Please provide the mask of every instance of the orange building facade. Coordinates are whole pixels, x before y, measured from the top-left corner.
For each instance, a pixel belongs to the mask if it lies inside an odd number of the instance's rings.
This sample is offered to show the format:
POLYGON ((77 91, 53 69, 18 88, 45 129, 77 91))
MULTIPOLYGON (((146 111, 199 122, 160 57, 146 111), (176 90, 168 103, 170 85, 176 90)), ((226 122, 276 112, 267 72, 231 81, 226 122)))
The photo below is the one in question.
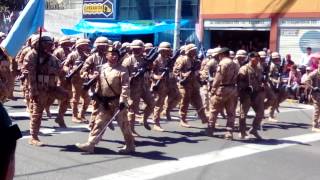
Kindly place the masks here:
POLYGON ((264 47, 279 51, 283 55, 288 54, 292 54, 297 61, 300 55, 304 53, 304 49, 310 46, 316 51, 320 50, 320 0, 223 0, 200 0, 200 7, 198 31, 199 40, 204 43, 206 47, 213 47, 218 45, 229 46, 235 50, 240 48, 244 48, 248 50, 258 50, 264 47))

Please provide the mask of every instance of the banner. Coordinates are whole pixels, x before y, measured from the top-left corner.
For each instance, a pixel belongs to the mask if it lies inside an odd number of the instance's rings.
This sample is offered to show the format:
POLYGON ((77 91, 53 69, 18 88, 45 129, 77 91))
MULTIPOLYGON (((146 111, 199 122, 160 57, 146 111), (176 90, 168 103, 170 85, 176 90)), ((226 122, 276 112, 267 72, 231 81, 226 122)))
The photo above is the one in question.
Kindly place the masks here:
POLYGON ((116 0, 83 0, 83 19, 115 19, 116 17, 116 0))

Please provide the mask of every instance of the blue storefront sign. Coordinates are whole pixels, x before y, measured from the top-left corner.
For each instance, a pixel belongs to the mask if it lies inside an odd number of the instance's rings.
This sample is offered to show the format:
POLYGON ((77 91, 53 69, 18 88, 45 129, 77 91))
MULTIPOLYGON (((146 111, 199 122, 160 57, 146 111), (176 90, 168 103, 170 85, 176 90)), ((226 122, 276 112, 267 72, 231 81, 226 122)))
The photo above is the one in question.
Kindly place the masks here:
POLYGON ((83 0, 83 19, 115 19, 116 17, 116 0, 83 0))

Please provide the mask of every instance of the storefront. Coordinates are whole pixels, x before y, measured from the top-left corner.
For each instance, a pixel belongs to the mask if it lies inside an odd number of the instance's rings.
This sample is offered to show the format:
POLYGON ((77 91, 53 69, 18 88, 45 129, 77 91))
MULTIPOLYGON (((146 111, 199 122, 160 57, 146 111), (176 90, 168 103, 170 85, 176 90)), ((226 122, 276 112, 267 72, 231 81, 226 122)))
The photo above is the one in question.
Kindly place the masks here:
MULTIPOLYGON (((135 39, 140 39, 146 42, 150 42, 156 45, 163 41, 173 42, 174 19, 175 11, 175 0, 97 0, 83 0, 83 17, 81 21, 73 27, 66 27, 62 29, 62 32, 67 35, 71 35, 79 33, 85 33, 91 40, 98 36, 106 36, 110 39, 125 42, 129 42, 135 39)), ((199 7, 198 0, 182 0, 182 9, 181 14, 182 18, 181 25, 181 37, 182 44, 186 41, 196 41, 195 30, 195 23, 198 19, 198 11, 199 7)))
POLYGON ((320 52, 320 18, 316 19, 296 19, 282 18, 279 22, 279 50, 280 54, 285 55, 290 54, 293 60, 297 62, 301 60, 303 53, 306 53, 306 48, 311 47, 313 52, 320 52))
POLYGON ((230 0, 226 1, 214 0, 201 0, 200 4, 199 27, 198 32, 200 41, 204 43, 205 47, 212 47, 220 45, 228 46, 234 49, 243 48, 250 50, 262 49, 264 47, 279 51, 282 55, 291 54, 294 60, 298 61, 308 46, 312 47, 314 52, 319 50, 320 44, 319 40, 320 36, 320 8, 318 0, 280 0, 276 1, 272 0, 262 0, 264 1, 248 0, 244 1, 240 0, 230 0))
POLYGON ((204 30, 207 31, 206 35, 206 39, 210 40, 210 47, 217 46, 226 46, 232 49, 245 49, 252 50, 263 49, 264 47, 268 47, 269 40, 269 36, 271 24, 271 19, 219 19, 215 20, 204 20, 204 30))

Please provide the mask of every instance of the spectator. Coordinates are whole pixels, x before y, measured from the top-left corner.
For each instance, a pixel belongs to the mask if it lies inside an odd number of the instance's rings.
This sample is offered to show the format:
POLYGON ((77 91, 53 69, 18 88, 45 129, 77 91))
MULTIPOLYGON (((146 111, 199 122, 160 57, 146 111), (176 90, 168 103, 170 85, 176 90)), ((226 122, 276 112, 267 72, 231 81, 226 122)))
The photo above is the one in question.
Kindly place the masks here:
POLYGON ((296 99, 299 95, 299 88, 301 81, 301 74, 297 69, 297 65, 293 65, 291 68, 290 72, 289 73, 288 83, 287 87, 288 87, 290 92, 294 94, 294 95, 296 99))
POLYGON ((306 73, 304 74, 303 75, 301 79, 301 84, 305 84, 308 76, 312 71, 312 68, 311 67, 307 67, 306 69, 306 73))
POLYGON ((310 86, 309 88, 306 84, 307 79, 309 75, 312 71, 312 68, 311 67, 307 67, 306 69, 306 73, 304 74, 303 75, 301 79, 300 89, 299 91, 301 92, 300 96, 299 103, 306 103, 306 105, 309 101, 308 97, 310 90, 310 86))
POLYGON ((320 58, 314 57, 313 56, 310 60, 309 67, 311 67, 312 70, 314 70, 318 69, 319 62, 320 58))
POLYGON ((312 52, 312 48, 311 47, 307 47, 306 50, 307 53, 303 55, 301 60, 300 65, 307 66, 309 66, 310 61, 310 57, 308 56, 310 56, 312 52))
POLYGON ((284 73, 286 76, 289 76, 289 73, 293 65, 295 64, 293 60, 292 62, 291 55, 289 54, 286 55, 286 60, 285 64, 284 73))
POLYGON ((21 138, 21 133, 17 125, 12 125, 11 119, 1 103, 0 104, 0 136, 2 144, 0 150, 0 179, 3 180, 12 180, 14 176, 15 164, 15 155, 16 143, 17 139, 21 138))

